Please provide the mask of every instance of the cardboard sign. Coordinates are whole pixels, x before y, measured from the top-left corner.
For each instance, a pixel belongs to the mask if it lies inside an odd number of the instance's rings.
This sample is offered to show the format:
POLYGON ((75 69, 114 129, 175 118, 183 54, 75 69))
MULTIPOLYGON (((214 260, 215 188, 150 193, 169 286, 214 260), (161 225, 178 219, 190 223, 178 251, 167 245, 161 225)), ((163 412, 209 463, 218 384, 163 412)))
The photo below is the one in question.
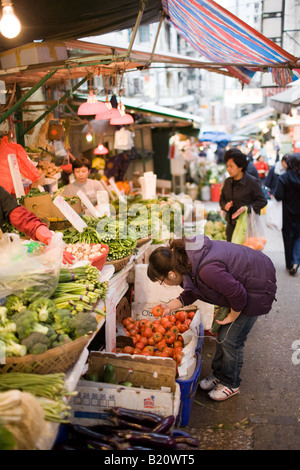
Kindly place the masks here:
POLYGON ((85 227, 87 227, 87 225, 81 218, 71 207, 65 200, 62 196, 58 196, 52 201, 55 205, 62 213, 71 224, 80 232, 82 232, 85 227))
POLYGON ((106 316, 105 329, 106 351, 111 352, 116 346, 116 301, 115 303, 116 292, 114 288, 109 289, 109 293, 106 299, 106 316))
POLYGON ((109 200, 109 196, 107 191, 103 190, 104 191, 97 191, 97 203, 98 207, 97 210, 99 214, 100 217, 109 216, 110 216, 110 209, 109 200))

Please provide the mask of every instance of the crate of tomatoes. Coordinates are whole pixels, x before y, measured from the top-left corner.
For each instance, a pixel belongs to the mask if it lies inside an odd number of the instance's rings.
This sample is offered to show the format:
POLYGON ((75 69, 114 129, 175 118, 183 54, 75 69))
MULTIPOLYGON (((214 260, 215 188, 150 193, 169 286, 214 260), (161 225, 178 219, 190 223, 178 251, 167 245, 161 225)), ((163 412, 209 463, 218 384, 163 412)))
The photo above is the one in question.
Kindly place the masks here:
POLYGON ((158 305, 148 304, 142 304, 133 302, 131 306, 131 314, 119 319, 128 338, 130 338, 130 343, 123 347, 116 348, 114 352, 121 353, 121 352, 136 355, 164 357, 172 358, 176 363, 178 377, 187 379, 193 375, 196 364, 196 353, 199 340, 200 322, 200 313, 194 305, 187 308, 172 312, 172 314, 165 316, 162 315, 162 310, 158 305))

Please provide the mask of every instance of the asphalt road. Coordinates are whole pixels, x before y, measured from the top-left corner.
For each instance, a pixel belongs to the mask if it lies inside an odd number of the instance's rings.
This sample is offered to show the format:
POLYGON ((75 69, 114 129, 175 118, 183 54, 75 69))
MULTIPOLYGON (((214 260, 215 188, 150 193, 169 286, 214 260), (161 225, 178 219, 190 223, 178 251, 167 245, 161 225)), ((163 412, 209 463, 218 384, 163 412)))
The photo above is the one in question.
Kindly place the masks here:
MULTIPOLYGON (((242 381, 239 394, 223 402, 214 402, 198 386, 194 399, 190 420, 185 430, 198 437, 200 441, 199 449, 204 450, 300 450, 300 353, 295 348, 300 348, 300 272, 293 276, 285 269, 284 256, 281 232, 272 231, 265 227, 267 242, 264 252, 271 258, 276 268, 278 289, 277 298, 270 313, 258 319, 248 337, 245 348, 244 365, 242 371, 242 381)), ((215 348, 215 341, 210 338, 205 338, 202 350, 202 366, 200 379, 211 372, 211 361, 215 348)))

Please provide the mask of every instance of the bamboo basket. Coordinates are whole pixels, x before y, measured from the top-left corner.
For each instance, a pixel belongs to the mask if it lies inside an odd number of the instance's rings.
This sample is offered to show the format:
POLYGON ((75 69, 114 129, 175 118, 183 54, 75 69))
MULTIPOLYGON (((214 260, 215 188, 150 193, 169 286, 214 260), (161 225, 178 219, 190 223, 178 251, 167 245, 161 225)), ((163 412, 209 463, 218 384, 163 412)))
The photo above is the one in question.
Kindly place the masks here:
POLYGON ((90 334, 79 338, 66 344, 49 350, 41 354, 36 355, 31 354, 21 357, 7 357, 5 364, 0 364, 0 374, 11 372, 33 373, 40 374, 46 374, 62 372, 66 372, 78 359, 84 349, 88 344, 94 335, 95 333, 90 334))
POLYGON ((118 272, 124 268, 128 263, 132 255, 131 253, 130 255, 124 258, 123 258, 116 260, 106 261, 105 265, 113 265, 115 269, 115 272, 118 272))
POLYGON ((151 240, 151 235, 146 238, 141 239, 137 240, 137 248, 140 247, 146 243, 151 240))

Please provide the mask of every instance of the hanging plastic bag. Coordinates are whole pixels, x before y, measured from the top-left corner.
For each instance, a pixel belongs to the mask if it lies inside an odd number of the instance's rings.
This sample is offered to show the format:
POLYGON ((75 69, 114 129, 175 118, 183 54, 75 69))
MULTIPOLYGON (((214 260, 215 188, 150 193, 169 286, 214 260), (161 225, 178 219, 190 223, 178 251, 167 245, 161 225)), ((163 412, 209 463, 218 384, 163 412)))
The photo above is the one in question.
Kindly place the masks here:
POLYGON ((273 198, 268 201, 266 213, 266 224, 268 228, 278 230, 276 231, 281 231, 282 229, 282 201, 278 201, 274 198, 273 198))
POLYGON ((246 233, 247 227, 247 215, 248 213, 247 206, 244 212, 243 212, 238 216, 237 220, 232 236, 231 242, 234 243, 239 244, 243 244, 245 240, 246 233))
POLYGON ((242 244, 256 250, 263 251, 266 241, 264 228, 261 217, 252 209, 251 212, 247 214, 247 226, 245 234, 245 240, 242 244))
POLYGON ((39 297, 50 298, 57 286, 63 257, 64 245, 61 233, 55 233, 49 245, 45 246, 41 244, 39 252, 30 253, 17 235, 12 238, 11 234, 5 234, 0 241, 0 255, 1 261, 0 284, 0 298, 13 294, 17 295, 21 295, 30 302, 39 297))
POLYGON ((15 154, 17 157, 18 164, 21 175, 32 182, 36 181, 40 178, 40 174, 34 165, 29 158, 24 148, 19 144, 13 142, 9 142, 7 137, 5 135, 0 142, 0 185, 7 191, 11 194, 14 194, 15 192, 14 186, 9 166, 8 159, 8 154, 15 154))

